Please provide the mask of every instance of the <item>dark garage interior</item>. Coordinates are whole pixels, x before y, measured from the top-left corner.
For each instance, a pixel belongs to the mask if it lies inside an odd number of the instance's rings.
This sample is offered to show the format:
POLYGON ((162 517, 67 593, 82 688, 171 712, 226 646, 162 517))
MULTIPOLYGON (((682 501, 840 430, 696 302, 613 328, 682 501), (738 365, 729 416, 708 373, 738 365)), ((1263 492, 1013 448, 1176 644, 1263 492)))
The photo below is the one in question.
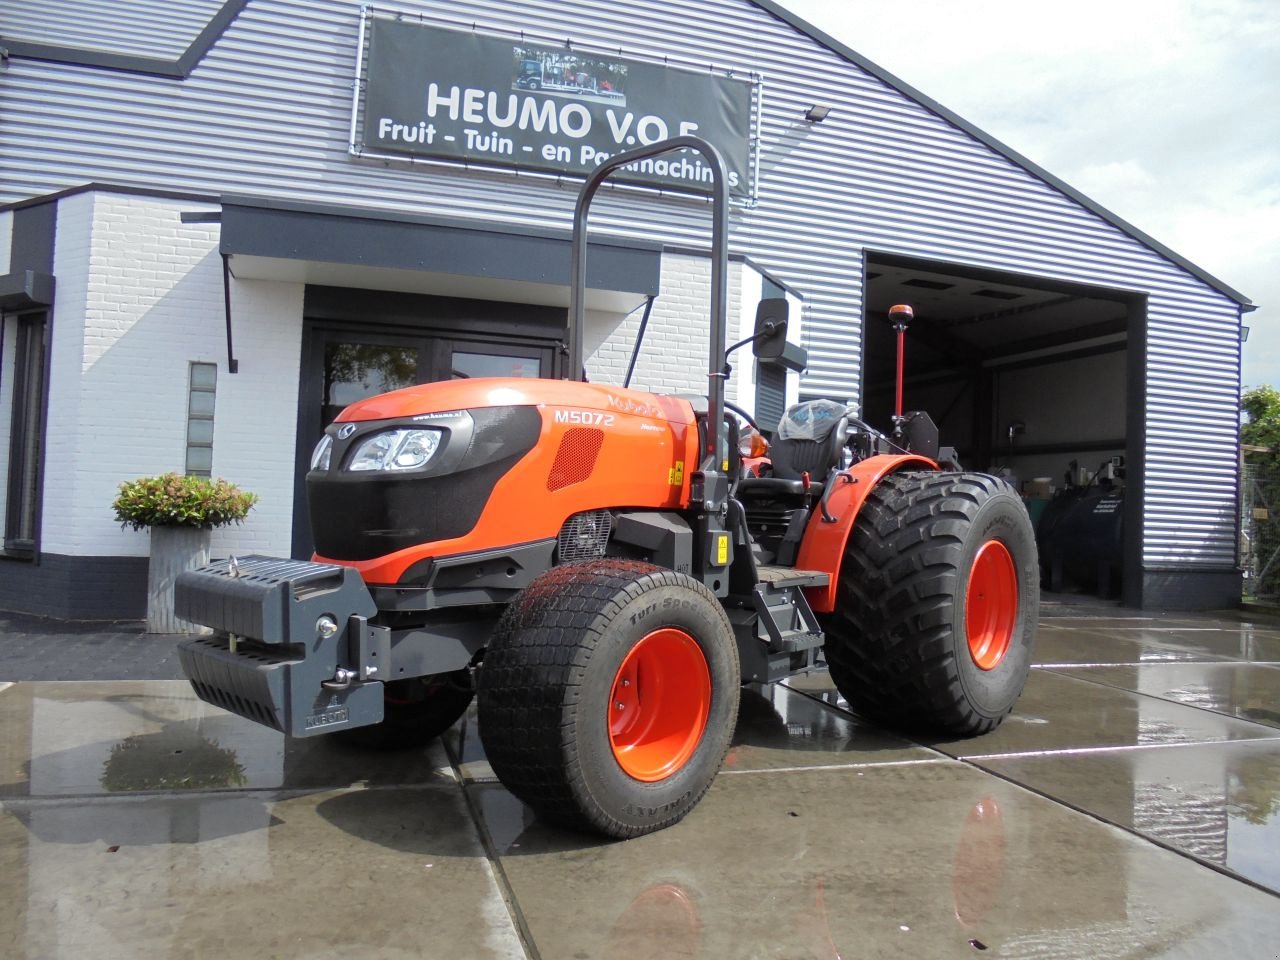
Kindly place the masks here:
POLYGON ((955 447, 962 467, 1004 475, 1023 494, 1036 527, 1046 590, 1118 598, 1122 594, 1126 569, 1136 572, 1139 559, 1140 458, 1143 300, 1123 293, 895 256, 868 254, 866 261, 863 376, 864 417, 875 426, 890 424, 893 411, 896 337, 886 316, 892 304, 909 303, 916 314, 906 334, 904 410, 926 410, 938 426, 942 445, 955 447))

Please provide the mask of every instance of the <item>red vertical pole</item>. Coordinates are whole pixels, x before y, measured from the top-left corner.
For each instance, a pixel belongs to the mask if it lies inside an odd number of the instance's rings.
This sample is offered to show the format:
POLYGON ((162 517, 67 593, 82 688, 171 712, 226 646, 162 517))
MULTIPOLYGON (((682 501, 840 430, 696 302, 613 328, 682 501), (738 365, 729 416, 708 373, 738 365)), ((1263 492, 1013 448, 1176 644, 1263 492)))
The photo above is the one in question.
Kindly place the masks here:
POLYGON ((903 403, 905 356, 905 335, 909 322, 913 317, 913 310, 909 305, 899 304, 891 307, 888 315, 897 336, 897 358, 896 381, 895 410, 893 418, 895 436, 900 434, 903 421, 903 403))
POLYGON ((905 345, 905 326, 899 326, 897 330, 897 354, 896 387, 895 418, 901 418, 903 411, 904 363, 905 345))

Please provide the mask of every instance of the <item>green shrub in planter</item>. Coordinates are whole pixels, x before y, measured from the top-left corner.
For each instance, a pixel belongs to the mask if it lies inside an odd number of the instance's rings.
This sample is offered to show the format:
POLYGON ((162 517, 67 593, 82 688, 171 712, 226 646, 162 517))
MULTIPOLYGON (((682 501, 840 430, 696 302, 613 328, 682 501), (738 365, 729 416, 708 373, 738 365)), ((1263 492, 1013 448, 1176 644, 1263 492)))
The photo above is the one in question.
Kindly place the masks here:
POLYGON ((242 522, 258 498, 255 494, 244 492, 224 479, 213 479, 169 473, 158 477, 146 477, 122 483, 119 494, 113 504, 116 517, 124 526, 139 529, 160 526, 191 527, 205 529, 242 522))

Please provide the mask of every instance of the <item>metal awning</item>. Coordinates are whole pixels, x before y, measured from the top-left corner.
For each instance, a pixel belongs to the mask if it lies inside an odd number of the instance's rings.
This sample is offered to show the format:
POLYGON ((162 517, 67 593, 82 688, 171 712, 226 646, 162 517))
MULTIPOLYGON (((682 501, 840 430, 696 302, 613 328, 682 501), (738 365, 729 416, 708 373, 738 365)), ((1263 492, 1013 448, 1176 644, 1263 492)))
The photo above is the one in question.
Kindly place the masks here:
POLYGON ((27 269, 0 276, 0 310, 13 311, 52 305, 54 299, 55 279, 51 274, 35 270, 27 269))
MULTIPOLYGON (((412 216, 323 205, 291 205, 273 201, 223 197, 220 248, 235 278, 272 280, 558 306, 568 305, 570 232, 461 220, 412 216)), ((589 248, 587 306, 593 310, 628 312, 659 291, 661 245, 610 239, 594 240, 589 248)))

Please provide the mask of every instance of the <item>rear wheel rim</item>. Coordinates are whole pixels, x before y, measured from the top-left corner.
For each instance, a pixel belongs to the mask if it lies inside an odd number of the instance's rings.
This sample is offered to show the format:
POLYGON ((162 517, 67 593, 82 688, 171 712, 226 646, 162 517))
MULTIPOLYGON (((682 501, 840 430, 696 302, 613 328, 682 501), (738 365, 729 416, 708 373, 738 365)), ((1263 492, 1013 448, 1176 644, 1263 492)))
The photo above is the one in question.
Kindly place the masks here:
POLYGON ((695 640, 683 630, 663 628, 647 634, 628 653, 615 675, 608 707, 608 727, 612 752, 623 772, 641 782, 655 782, 671 776, 686 765, 703 737, 710 711, 711 679, 705 656, 695 640))
POLYGON ((1002 663, 1011 645, 1018 611, 1018 587, 1016 571, 1012 556, 1005 544, 997 540, 990 540, 983 544, 975 556, 966 591, 965 623, 969 652, 975 664, 982 670, 990 670, 1002 663))

